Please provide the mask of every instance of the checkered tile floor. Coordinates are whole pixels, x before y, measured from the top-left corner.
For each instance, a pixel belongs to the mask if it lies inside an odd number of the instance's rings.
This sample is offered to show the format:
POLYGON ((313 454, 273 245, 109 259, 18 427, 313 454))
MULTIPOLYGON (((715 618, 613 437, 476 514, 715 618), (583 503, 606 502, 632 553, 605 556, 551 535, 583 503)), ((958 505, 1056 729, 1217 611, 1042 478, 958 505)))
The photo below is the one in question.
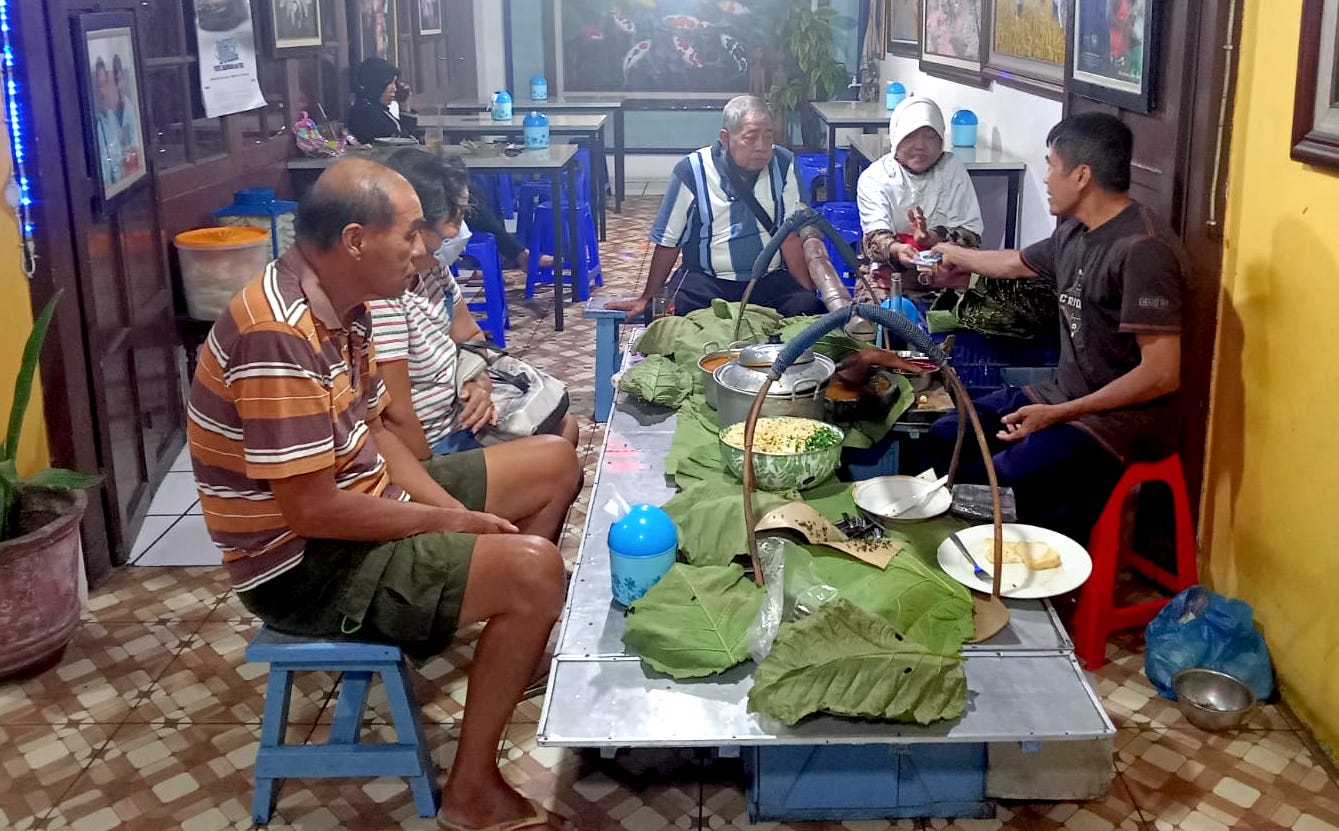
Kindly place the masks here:
MULTIPOLYGON (((265 679, 264 667, 244 663, 243 650, 257 623, 229 594, 217 554, 204 534, 186 464, 161 487, 135 552, 138 566, 120 570, 92 596, 83 624, 59 665, 35 677, 0 684, 0 829, 185 829, 195 831, 250 827, 251 767, 257 745, 265 679)), ((1022 831, 1131 829, 1339 831, 1339 789, 1321 753, 1284 705, 1268 704, 1239 733, 1209 734, 1186 724, 1173 703, 1157 697, 1142 672, 1142 644, 1135 634, 1112 643, 1109 662, 1092 680, 1118 730, 1115 783, 1105 799, 1080 803, 1002 803, 994 820, 767 824, 767 828, 851 829, 1014 829, 1022 831)), ((740 763, 690 749, 621 754, 616 759, 536 745, 539 699, 519 705, 498 752, 506 777, 526 794, 578 819, 580 829, 708 829, 722 831, 748 827, 740 763)), ((399 779, 288 781, 270 828, 321 829, 432 828, 433 821, 416 818, 407 786, 399 779)), ((553 332, 550 290, 524 301, 522 275, 511 272, 511 352, 568 380, 576 413, 591 412, 594 328, 570 305, 564 332, 553 332)), ((465 631, 451 650, 416 672, 416 691, 437 764, 450 765, 475 631, 465 631)), ((603 245, 605 293, 630 294, 641 284, 646 262, 645 231, 656 209, 655 197, 636 197, 610 219, 609 242, 603 245)), ((336 678, 314 673, 297 677, 289 740, 321 740, 329 729, 336 678)), ((602 427, 584 419, 581 444, 589 483, 602 439, 602 427)), ((562 549, 571 558, 589 505, 589 488, 573 507, 562 549)), ((370 731, 391 732, 384 695, 374 687, 370 731)))

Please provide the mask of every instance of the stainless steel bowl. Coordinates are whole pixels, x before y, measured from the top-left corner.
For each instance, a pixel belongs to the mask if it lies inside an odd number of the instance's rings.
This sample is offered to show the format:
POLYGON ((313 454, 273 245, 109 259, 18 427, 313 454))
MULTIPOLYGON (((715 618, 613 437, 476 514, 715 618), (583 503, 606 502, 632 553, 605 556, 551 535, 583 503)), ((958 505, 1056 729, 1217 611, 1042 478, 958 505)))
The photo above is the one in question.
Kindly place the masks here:
POLYGON ((1180 671, 1173 678, 1172 685, 1182 712, 1192 724, 1206 730, 1228 730, 1237 728, 1242 724, 1256 705, 1256 698, 1248 685, 1230 674, 1206 668, 1193 668, 1180 671))

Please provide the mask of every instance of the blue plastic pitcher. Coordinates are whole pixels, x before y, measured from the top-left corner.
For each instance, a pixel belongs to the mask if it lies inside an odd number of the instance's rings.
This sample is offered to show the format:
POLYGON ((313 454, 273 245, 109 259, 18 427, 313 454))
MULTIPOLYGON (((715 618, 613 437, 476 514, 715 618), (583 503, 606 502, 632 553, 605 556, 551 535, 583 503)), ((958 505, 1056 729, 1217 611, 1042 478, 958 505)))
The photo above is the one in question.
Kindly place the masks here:
POLYGON ((499 90, 493 95, 492 100, 491 116, 493 121, 509 121, 512 117, 512 99, 509 93, 505 90, 499 90))
POLYGON ((951 144, 955 147, 973 147, 977 144, 978 119, 975 113, 968 109, 959 109, 951 118, 951 144))
POLYGON ((894 81, 888 84, 886 90, 886 108, 890 111, 894 110, 906 97, 906 89, 902 83, 894 81))
POLYGON ((678 541, 677 529, 668 514, 659 508, 644 504, 633 505, 626 516, 609 527, 608 544, 611 563, 611 587, 614 600, 621 605, 628 606, 647 592, 671 567, 675 561, 678 541))
POLYGON ((535 75, 530 80, 530 94, 531 100, 540 102, 548 100, 548 88, 546 78, 541 75, 535 75))
POLYGON ((550 143, 550 131, 548 118, 542 113, 538 111, 532 111, 523 121, 524 144, 527 149, 538 149, 547 148, 550 143))

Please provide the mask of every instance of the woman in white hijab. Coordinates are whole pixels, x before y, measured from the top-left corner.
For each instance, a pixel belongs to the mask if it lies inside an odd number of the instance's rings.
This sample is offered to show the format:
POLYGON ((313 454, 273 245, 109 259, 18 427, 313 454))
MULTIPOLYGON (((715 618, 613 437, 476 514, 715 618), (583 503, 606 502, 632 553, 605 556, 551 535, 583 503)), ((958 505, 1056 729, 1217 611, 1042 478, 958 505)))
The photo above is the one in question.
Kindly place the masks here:
POLYGON ((870 165, 859 177, 857 196, 866 253, 874 262, 910 266, 915 255, 944 240, 977 248, 984 226, 976 193, 964 163, 944 148, 945 122, 940 108, 930 99, 921 97, 904 100, 890 117, 889 134, 893 151, 870 165))

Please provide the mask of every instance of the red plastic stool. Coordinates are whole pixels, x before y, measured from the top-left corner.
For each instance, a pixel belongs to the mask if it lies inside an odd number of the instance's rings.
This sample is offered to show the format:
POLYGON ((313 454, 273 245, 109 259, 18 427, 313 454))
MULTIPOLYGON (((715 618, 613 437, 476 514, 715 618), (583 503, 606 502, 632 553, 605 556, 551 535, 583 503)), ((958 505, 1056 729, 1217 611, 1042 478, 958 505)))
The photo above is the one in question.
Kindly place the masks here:
POLYGON ((1073 619, 1075 651, 1088 670, 1095 670, 1104 664, 1106 646, 1110 632, 1146 625, 1170 599, 1165 598, 1119 607, 1114 606, 1115 577, 1122 562, 1127 563, 1139 573, 1174 593, 1197 583, 1196 549, 1189 500, 1179 453, 1157 462, 1137 462, 1130 465, 1117 484, 1091 534, 1089 548, 1093 564, 1092 574, 1083 587, 1073 619), (1164 482, 1172 494, 1175 527, 1176 571, 1170 572, 1132 551, 1122 551, 1122 528, 1125 502, 1133 488, 1149 482, 1164 482))

